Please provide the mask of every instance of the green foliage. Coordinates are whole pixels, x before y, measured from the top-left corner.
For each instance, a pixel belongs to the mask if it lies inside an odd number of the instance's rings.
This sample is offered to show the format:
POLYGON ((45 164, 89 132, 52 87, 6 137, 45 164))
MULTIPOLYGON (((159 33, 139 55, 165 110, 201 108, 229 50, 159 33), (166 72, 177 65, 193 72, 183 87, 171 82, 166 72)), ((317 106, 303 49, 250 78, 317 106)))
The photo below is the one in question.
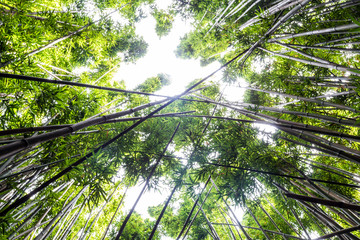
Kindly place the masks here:
POLYGON ((156 25, 155 30, 156 33, 159 37, 160 38, 164 36, 168 35, 172 28, 172 26, 174 19, 174 12, 170 11, 171 12, 165 12, 167 11, 155 9, 152 14, 156 21, 156 25))

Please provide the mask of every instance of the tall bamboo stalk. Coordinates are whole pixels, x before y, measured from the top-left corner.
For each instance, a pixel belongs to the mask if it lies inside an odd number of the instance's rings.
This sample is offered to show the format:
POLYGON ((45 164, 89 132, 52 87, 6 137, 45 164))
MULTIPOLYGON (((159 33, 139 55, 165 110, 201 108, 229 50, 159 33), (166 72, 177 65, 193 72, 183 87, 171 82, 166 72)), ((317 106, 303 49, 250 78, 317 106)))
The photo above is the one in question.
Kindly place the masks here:
POLYGON ((168 147, 172 141, 179 128, 180 124, 181 123, 179 123, 176 128, 170 139, 162 152, 162 153, 158 159, 156 161, 149 174, 143 187, 131 209, 124 220, 115 238, 117 240, 119 240, 121 235, 122 235, 124 228, 125 230, 126 225, 132 214, 137 204, 142 196, 144 192, 147 188, 151 178, 155 172, 163 156, 166 152, 168 147))

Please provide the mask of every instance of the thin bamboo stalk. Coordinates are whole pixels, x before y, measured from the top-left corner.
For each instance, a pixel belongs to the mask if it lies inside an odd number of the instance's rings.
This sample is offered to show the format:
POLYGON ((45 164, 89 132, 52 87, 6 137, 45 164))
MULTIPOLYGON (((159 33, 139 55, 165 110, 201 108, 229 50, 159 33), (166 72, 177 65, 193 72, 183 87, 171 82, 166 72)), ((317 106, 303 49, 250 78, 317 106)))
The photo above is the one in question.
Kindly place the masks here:
MULTIPOLYGON (((195 200, 194 201, 195 206, 197 204, 199 207, 198 211, 197 211, 189 224, 188 228, 187 229, 184 234, 183 239, 184 240, 186 237, 191 227, 194 222, 200 211, 201 209, 202 211, 202 206, 203 206, 211 191, 213 187, 211 186, 208 191, 201 204, 197 203, 199 202, 195 200)), ((214 232, 212 226, 208 224, 211 231, 214 235, 215 236, 217 236, 218 235, 214 232)), ((201 196, 200 194, 199 197, 201 196)), ((206 216, 205 217, 206 219, 206 216)))
POLYGON ((245 201, 244 203, 248 211, 258 226, 262 232, 266 239, 270 240, 270 238, 264 230, 260 223, 259 222, 256 217, 253 213, 252 211, 246 203, 245 201))
POLYGON ((201 195, 210 181, 210 176, 209 176, 206 182, 205 183, 205 184, 194 203, 192 208, 188 215, 188 216, 181 230, 176 239, 179 240, 185 230, 186 227, 196 206, 199 200, 201 195))
POLYGON ((351 29, 358 28, 360 27, 356 24, 348 24, 346 25, 338 26, 324 29, 316 30, 295 34, 291 34, 287 36, 279 37, 268 40, 268 42, 273 42, 281 40, 289 39, 291 38, 307 36, 316 35, 327 33, 351 29))
POLYGON ((336 51, 353 52, 360 52, 360 49, 356 49, 352 48, 353 49, 345 48, 328 47, 324 46, 311 46, 295 44, 287 44, 288 46, 301 48, 306 49, 312 49, 323 50, 336 51))
POLYGON ((120 208, 125 197, 128 189, 128 187, 126 187, 126 189, 114 213, 112 217, 103 234, 101 240, 104 240, 109 229, 113 221, 114 220, 117 213, 120 208))
POLYGON ((59 85, 71 86, 82 87, 89 89, 96 89, 115 92, 130 94, 135 94, 149 96, 154 96, 158 97, 171 98, 170 96, 161 95, 150 93, 136 91, 128 90, 117 88, 106 87, 76 82, 64 81, 60 79, 54 80, 29 76, 18 75, 14 74, 0 73, 0 77, 5 78, 15 79, 22 80, 38 82, 45 83, 49 83, 59 85))
MULTIPOLYGON (((301 180, 306 180, 306 178, 305 177, 301 177, 290 175, 272 172, 259 170, 258 169, 246 168, 229 165, 220 164, 214 163, 207 163, 207 164, 221 167, 237 169, 247 171, 265 174, 270 175, 283 177, 301 180)), ((358 185, 352 184, 340 183, 332 181, 309 178, 311 181, 337 185, 341 186, 345 186, 353 188, 360 188, 360 186, 358 185)))
POLYGON ((173 189, 164 206, 160 214, 157 219, 155 224, 149 237, 148 240, 151 240, 153 237, 162 218, 165 212, 167 207, 171 200, 173 195, 180 184, 176 184, 173 189))
MULTIPOLYGON (((360 73, 357 72, 357 69, 350 68, 342 66, 343 65, 333 64, 327 64, 311 61, 295 57, 289 56, 284 54, 273 52, 261 47, 258 48, 264 51, 273 55, 283 57, 283 58, 307 64, 314 66, 337 70, 346 72, 353 75, 360 76, 360 73)), ((353 110, 349 110, 355 112, 357 112, 353 110)))
MULTIPOLYGON (((242 232, 243 232, 246 238, 247 239, 251 240, 252 239, 248 234, 241 224, 239 220, 237 218, 235 214, 230 207, 223 197, 224 196, 220 196, 223 201, 235 219, 242 232)), ((219 189, 215 183, 210 176, 210 179, 213 185, 219 193, 220 193, 219 189)))
POLYGON ((127 215, 122 224, 115 238, 117 240, 119 240, 121 235, 122 235, 124 228, 125 230, 126 225, 132 214, 137 204, 142 196, 142 195, 148 186, 149 183, 151 178, 155 172, 155 171, 161 160, 163 156, 166 152, 168 147, 172 141, 179 128, 180 124, 181 123, 179 123, 174 131, 174 132, 171 137, 163 151, 161 155, 156 161, 156 162, 152 168, 150 173, 147 178, 143 188, 142 189, 137 198, 130 211, 127 215))
MULTIPOLYGON (((99 22, 107 18, 108 16, 117 11, 118 10, 116 10, 112 12, 103 17, 98 20, 89 23, 80 28, 75 31, 71 32, 68 34, 62 37, 56 39, 45 45, 26 54, 25 55, 24 57, 29 57, 45 50, 57 44, 58 43, 63 41, 83 31, 89 27, 97 22, 99 22)), ((13 59, 8 61, 1 64, 0 63, 0 68, 6 67, 7 66, 11 64, 20 60, 22 58, 15 58, 13 59)))
POLYGON ((158 101, 146 104, 127 110, 112 114, 107 115, 93 119, 85 120, 67 127, 62 128, 49 133, 44 133, 39 135, 26 138, 21 141, 5 145, 0 147, 0 160, 11 156, 16 153, 25 149, 36 145, 40 143, 54 139, 58 137, 63 136, 90 126, 101 123, 107 120, 109 120, 130 114, 150 107, 164 102, 167 100, 158 101))

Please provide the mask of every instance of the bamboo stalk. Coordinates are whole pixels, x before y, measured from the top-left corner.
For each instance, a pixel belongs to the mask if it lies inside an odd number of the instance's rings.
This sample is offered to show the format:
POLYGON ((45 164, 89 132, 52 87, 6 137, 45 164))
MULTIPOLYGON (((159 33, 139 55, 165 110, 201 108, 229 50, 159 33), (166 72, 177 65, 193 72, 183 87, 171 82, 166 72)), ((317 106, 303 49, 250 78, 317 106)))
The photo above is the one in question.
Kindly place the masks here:
POLYGON ((266 239, 270 240, 269 236, 267 235, 263 228, 260 224, 256 217, 246 203, 245 201, 244 203, 245 205, 248 210, 248 211, 258 226, 262 232, 266 239))
POLYGON ((286 44, 289 46, 293 47, 297 47, 305 49, 315 49, 319 50, 324 49, 322 50, 337 51, 354 52, 360 52, 360 49, 356 49, 352 48, 353 49, 343 48, 330 47, 324 46, 311 46, 295 44, 286 44))
POLYGON ((125 191, 115 211, 112 217, 103 234, 101 240, 104 240, 108 231, 110 227, 110 226, 115 218, 115 217, 117 213, 120 208, 125 197, 128 189, 128 186, 127 186, 125 191))
POLYGON ((176 184, 167 200, 160 214, 157 219, 155 224, 149 237, 148 240, 151 240, 153 237, 162 218, 165 212, 167 207, 171 200, 174 193, 180 184, 176 184))
POLYGON ((127 215, 122 224, 119 230, 117 236, 116 234, 115 240, 119 240, 122 233, 125 228, 127 223, 131 216, 137 204, 142 196, 142 195, 148 186, 149 183, 151 178, 155 172, 163 156, 166 152, 168 147, 172 141, 179 128, 180 124, 181 123, 179 123, 174 131, 174 132, 171 137, 164 149, 161 155, 156 161, 156 162, 152 168, 150 173, 147 178, 143 188, 142 189, 137 198, 130 211, 127 215))
POLYGON ((345 25, 339 26, 323 29, 317 30, 295 34, 291 34, 287 36, 280 37, 269 39, 268 42, 274 42, 276 41, 288 39, 298 37, 308 36, 313 35, 317 35, 321 34, 328 33, 345 30, 357 28, 359 28, 359 25, 355 24, 349 24, 345 25))
MULTIPOLYGON (((358 76, 360 76, 359 72, 355 72, 359 70, 351 68, 350 68, 335 64, 327 64, 311 61, 294 57, 282 54, 267 50, 267 49, 259 47, 259 49, 263 50, 264 51, 273 55, 278 56, 291 60, 314 66, 337 70, 342 71, 358 76)), ((352 111, 357 112, 359 111, 353 110, 349 110, 352 111)))
POLYGON ((309 196, 294 194, 289 192, 285 192, 287 193, 283 193, 289 198, 295 199, 297 200, 315 203, 322 204, 320 205, 333 206, 339 208, 349 209, 353 210, 360 211, 360 206, 356 204, 352 204, 336 201, 332 200, 328 200, 312 197, 307 197, 309 196))
MULTIPOLYGON (((224 196, 220 196, 223 201, 235 219, 242 232, 243 232, 246 238, 247 239, 251 240, 252 239, 248 234, 237 218, 235 214, 230 207, 223 197, 224 196)), ((210 179, 213 185, 219 193, 220 193, 219 189, 215 183, 210 176, 210 179)))

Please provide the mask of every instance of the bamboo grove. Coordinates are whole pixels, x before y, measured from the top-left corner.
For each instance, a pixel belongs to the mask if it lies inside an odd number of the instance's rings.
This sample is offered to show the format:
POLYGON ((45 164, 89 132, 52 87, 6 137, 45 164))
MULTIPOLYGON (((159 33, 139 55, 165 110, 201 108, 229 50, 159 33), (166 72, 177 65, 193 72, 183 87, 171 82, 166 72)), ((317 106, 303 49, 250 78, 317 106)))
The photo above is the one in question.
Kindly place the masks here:
POLYGON ((0 96, 1 100, 0 165, 0 238, 8 239, 161 239, 165 236, 172 239, 323 239, 360 240, 360 143, 359 129, 360 1, 353 0, 174 0, 168 10, 159 9, 153 0, 83 1, 63 0, 39 1, 5 0, 0 2, 0 96), (170 83, 165 70, 131 90, 126 89, 124 82, 114 79, 113 75, 120 65, 137 60, 145 55, 148 45, 135 31, 135 23, 145 18, 144 7, 148 7, 157 24, 154 30, 159 37, 166 36, 171 29, 174 18, 191 19, 194 29, 182 37, 176 51, 178 58, 198 58, 204 66, 217 60, 222 66, 209 75, 193 81, 183 93, 173 96, 157 94, 157 90, 170 83), (163 203, 147 209, 152 219, 144 219, 136 211, 144 193, 151 189, 163 190, 163 203), (247 91, 236 101, 227 100, 225 84, 247 91), (140 185, 140 192, 129 211, 123 207, 134 185, 140 185), (213 80, 215 74, 222 74, 222 84, 213 80), (246 79, 247 85, 239 85, 239 78, 246 79))

